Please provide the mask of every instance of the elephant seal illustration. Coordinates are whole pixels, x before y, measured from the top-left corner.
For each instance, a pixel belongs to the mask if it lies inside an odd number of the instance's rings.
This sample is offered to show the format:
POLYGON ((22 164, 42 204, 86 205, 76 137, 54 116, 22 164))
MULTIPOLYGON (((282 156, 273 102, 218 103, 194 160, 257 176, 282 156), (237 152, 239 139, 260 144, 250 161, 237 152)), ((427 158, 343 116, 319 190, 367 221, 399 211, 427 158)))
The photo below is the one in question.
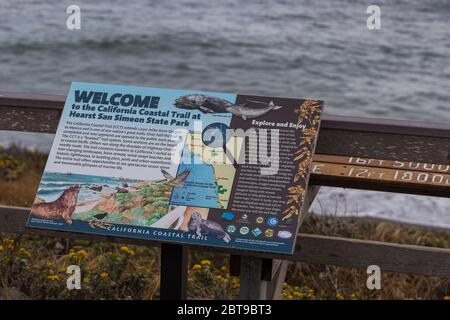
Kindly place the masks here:
POLYGON ((67 224, 72 224, 72 215, 76 207, 77 199, 80 188, 80 185, 76 184, 66 189, 55 201, 49 202, 40 202, 34 204, 31 209, 31 214, 38 217, 49 219, 64 219, 67 224))

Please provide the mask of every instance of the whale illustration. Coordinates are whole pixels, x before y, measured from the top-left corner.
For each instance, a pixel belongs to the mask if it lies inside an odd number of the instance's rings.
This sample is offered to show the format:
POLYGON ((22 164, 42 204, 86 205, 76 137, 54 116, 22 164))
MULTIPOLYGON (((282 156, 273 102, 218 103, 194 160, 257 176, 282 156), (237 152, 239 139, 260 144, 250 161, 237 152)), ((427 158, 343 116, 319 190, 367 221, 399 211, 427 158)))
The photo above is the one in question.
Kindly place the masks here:
POLYGON ((271 111, 280 109, 282 106, 275 105, 272 100, 268 103, 252 100, 248 100, 244 103, 240 104, 234 104, 224 99, 200 94, 191 94, 178 97, 174 103, 175 107, 183 109, 196 109, 204 113, 231 113, 236 116, 241 117, 243 120, 257 118, 271 111))

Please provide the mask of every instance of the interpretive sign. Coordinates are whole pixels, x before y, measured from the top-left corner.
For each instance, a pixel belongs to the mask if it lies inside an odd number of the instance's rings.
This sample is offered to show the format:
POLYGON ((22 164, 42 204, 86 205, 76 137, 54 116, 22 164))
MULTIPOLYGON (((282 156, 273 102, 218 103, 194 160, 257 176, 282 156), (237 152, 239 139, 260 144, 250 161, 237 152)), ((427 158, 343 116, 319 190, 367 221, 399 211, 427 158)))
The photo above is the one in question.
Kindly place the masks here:
POLYGON ((323 101, 241 95, 226 93, 176 90, 83 83, 73 83, 70 88, 46 167, 27 223, 29 227, 184 243, 282 253, 292 253, 294 247, 300 213, 303 205, 323 107, 323 101))

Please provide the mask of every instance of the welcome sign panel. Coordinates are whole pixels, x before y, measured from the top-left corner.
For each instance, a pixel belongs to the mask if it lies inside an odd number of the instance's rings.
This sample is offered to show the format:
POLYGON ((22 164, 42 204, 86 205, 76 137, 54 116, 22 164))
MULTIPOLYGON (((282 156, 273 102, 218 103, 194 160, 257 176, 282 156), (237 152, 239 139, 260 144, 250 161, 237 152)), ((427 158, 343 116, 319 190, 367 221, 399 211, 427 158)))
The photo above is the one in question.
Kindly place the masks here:
POLYGON ((238 95, 226 93, 176 90, 82 83, 73 83, 70 88, 58 128, 27 224, 28 227, 126 237, 280 253, 292 253, 306 189, 323 106, 323 101, 238 95))

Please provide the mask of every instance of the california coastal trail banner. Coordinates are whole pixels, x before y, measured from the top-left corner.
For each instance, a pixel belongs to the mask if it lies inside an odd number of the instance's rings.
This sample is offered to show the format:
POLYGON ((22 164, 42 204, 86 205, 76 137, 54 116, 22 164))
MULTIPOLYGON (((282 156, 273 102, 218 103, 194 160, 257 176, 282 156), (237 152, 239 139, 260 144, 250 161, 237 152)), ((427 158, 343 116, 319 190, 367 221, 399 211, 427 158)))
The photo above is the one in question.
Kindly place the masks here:
POLYGON ((293 253, 300 213, 303 204, 323 107, 323 101, 239 95, 226 93, 176 90, 84 83, 72 83, 38 191, 27 223, 28 227, 203 245, 280 253, 293 253))

